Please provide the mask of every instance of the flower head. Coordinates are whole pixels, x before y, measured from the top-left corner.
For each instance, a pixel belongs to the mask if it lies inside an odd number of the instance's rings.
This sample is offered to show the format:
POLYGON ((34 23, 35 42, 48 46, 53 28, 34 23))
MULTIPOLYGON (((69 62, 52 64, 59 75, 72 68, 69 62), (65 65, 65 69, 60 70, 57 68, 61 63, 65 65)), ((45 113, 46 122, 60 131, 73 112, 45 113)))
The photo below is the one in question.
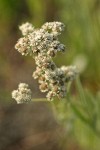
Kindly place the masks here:
POLYGON ((21 82, 18 86, 18 89, 13 91, 12 92, 12 98, 14 98, 18 104, 23 103, 27 103, 31 101, 31 91, 28 87, 28 84, 22 83, 21 82))
POLYGON ((19 25, 19 29, 22 31, 22 35, 25 36, 34 31, 34 27, 32 26, 33 25, 27 22, 26 23, 21 25, 20 27, 19 25))

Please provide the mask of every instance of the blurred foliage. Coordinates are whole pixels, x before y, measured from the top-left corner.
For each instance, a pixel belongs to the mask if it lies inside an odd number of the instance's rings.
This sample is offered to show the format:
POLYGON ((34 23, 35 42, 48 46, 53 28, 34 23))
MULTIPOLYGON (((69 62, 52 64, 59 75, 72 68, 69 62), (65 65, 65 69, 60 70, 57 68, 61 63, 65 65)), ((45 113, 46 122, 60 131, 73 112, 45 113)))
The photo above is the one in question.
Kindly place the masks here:
POLYGON ((55 115, 56 115, 59 122, 63 125, 66 130, 65 144, 67 140, 68 142, 69 144, 68 138, 69 136, 73 138, 71 139, 77 142, 76 143, 78 142, 81 147, 82 145, 83 149, 99 150, 100 144, 100 92, 98 92, 95 96, 88 90, 90 89, 83 89, 83 88, 78 77, 75 83, 75 87, 77 92, 77 95, 73 96, 72 95, 70 91, 72 89, 68 89, 66 100, 62 101, 55 100, 53 103, 56 108, 55 115))

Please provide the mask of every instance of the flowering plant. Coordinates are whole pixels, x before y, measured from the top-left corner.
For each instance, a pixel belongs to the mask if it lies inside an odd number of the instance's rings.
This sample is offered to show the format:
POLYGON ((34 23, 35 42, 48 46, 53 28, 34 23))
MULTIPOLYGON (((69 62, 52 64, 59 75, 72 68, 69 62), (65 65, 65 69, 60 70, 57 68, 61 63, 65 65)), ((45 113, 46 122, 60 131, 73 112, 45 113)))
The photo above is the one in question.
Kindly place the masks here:
MULTIPOLYGON (((57 52, 65 52, 65 45, 61 43, 60 42, 58 38, 61 33, 64 29, 64 24, 60 22, 47 22, 39 29, 35 29, 30 23, 26 23, 20 26, 19 27, 22 33, 23 37, 19 39, 15 47, 21 54, 26 56, 29 55, 33 58, 35 59, 36 66, 36 70, 33 73, 33 78, 38 80, 40 92, 45 92, 47 93, 46 98, 47 96, 47 100, 51 101, 55 99, 56 96, 60 100, 66 97, 68 101, 64 101, 60 103, 57 102, 59 101, 54 101, 55 104, 56 102, 55 109, 53 110, 57 110, 57 116, 58 120, 62 122, 66 129, 68 133, 73 131, 74 129, 76 132, 76 137, 77 137, 79 129, 79 127, 83 130, 83 126, 84 124, 85 128, 89 127, 90 131, 90 135, 93 134, 93 139, 96 135, 96 138, 100 136, 100 130, 99 126, 100 120, 100 95, 97 97, 95 97, 88 91, 83 90, 79 78, 77 78, 75 84, 78 95, 76 93, 75 97, 70 97, 70 93, 69 89, 71 81, 75 78, 77 74, 77 70, 75 66, 61 66, 59 69, 56 65, 53 60, 53 57, 57 56, 57 52), (77 124, 76 126, 77 121, 80 123, 78 127, 77 124), (81 128, 80 124, 83 124, 81 128), (68 127, 70 126, 71 128, 68 127)), ((29 88, 28 84, 24 83, 20 83, 18 86, 18 89, 13 91, 12 94, 12 98, 14 98, 18 104, 23 103, 27 103, 31 102, 32 98, 31 94, 32 94, 31 90, 29 88)), ((79 141, 80 139, 80 131, 79 133, 79 141)), ((85 131, 87 134, 87 130, 85 131)))

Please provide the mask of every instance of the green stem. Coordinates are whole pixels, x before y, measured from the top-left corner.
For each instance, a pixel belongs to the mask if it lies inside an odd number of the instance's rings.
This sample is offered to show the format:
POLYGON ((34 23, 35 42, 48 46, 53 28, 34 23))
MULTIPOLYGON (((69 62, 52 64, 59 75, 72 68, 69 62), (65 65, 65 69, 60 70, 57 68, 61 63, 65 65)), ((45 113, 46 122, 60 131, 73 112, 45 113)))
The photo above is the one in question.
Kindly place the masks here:
POLYGON ((43 102, 41 101, 45 102, 48 102, 46 98, 34 98, 33 97, 32 102, 43 102))

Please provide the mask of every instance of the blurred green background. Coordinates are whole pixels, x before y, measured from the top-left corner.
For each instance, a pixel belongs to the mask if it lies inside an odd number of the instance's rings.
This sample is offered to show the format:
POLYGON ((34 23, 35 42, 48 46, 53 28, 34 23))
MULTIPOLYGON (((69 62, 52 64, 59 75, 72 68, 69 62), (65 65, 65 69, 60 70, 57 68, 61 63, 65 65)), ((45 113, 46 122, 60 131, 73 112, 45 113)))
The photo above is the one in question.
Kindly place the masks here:
POLYGON ((30 58, 23 57, 13 48, 21 34, 19 30, 18 26, 27 21, 31 23, 36 27, 40 27, 44 22, 51 21, 61 21, 66 25, 65 32, 62 33, 61 37, 61 41, 66 45, 67 49, 65 55, 59 54, 55 60, 58 66, 72 64, 76 64, 79 70, 83 85, 95 92, 100 89, 100 40, 99 42, 100 36, 100 0, 42 0, 8 0, 0 0, 0 98, 4 101, 8 100, 11 96, 10 94, 13 89, 17 86, 19 82, 24 82, 29 83, 34 92, 34 97, 39 97, 37 96, 41 95, 38 91, 37 93, 38 87, 36 87, 37 82, 33 81, 31 75, 35 67, 34 61, 30 58))
MULTIPOLYGON (((29 84, 33 92, 33 97, 39 97, 44 96, 39 92, 38 87, 37 81, 34 81, 32 77, 32 73, 35 69, 35 65, 34 60, 30 57, 23 57, 16 51, 14 47, 17 41, 21 36, 18 26, 25 22, 30 22, 36 27, 40 27, 43 23, 51 21, 59 21, 63 22, 66 26, 65 30, 60 37, 61 41, 66 45, 66 50, 65 54, 59 53, 55 60, 56 64, 59 66, 64 65, 68 65, 72 64, 76 65, 79 70, 82 83, 82 87, 89 89, 95 96, 100 90, 100 0, 0 0, 0 103, 7 103, 11 102, 11 90, 16 89, 19 82, 24 82, 29 84)), ((99 140, 94 137, 93 133, 91 133, 90 129, 85 126, 80 122, 76 121, 75 125, 76 129, 75 131, 78 139, 82 145, 89 145, 89 150, 93 148, 93 150, 99 148, 99 140)), ((72 136, 70 136, 68 148, 70 150, 73 144, 73 150, 80 150, 80 146, 74 143, 74 139, 70 140, 72 136)), ((68 112, 70 110, 67 110, 68 116, 70 119, 71 124, 67 124, 69 125, 68 131, 72 124, 73 126, 73 120, 76 118, 71 117, 71 112, 68 112)), ((60 106, 62 112, 62 106, 60 106)))

